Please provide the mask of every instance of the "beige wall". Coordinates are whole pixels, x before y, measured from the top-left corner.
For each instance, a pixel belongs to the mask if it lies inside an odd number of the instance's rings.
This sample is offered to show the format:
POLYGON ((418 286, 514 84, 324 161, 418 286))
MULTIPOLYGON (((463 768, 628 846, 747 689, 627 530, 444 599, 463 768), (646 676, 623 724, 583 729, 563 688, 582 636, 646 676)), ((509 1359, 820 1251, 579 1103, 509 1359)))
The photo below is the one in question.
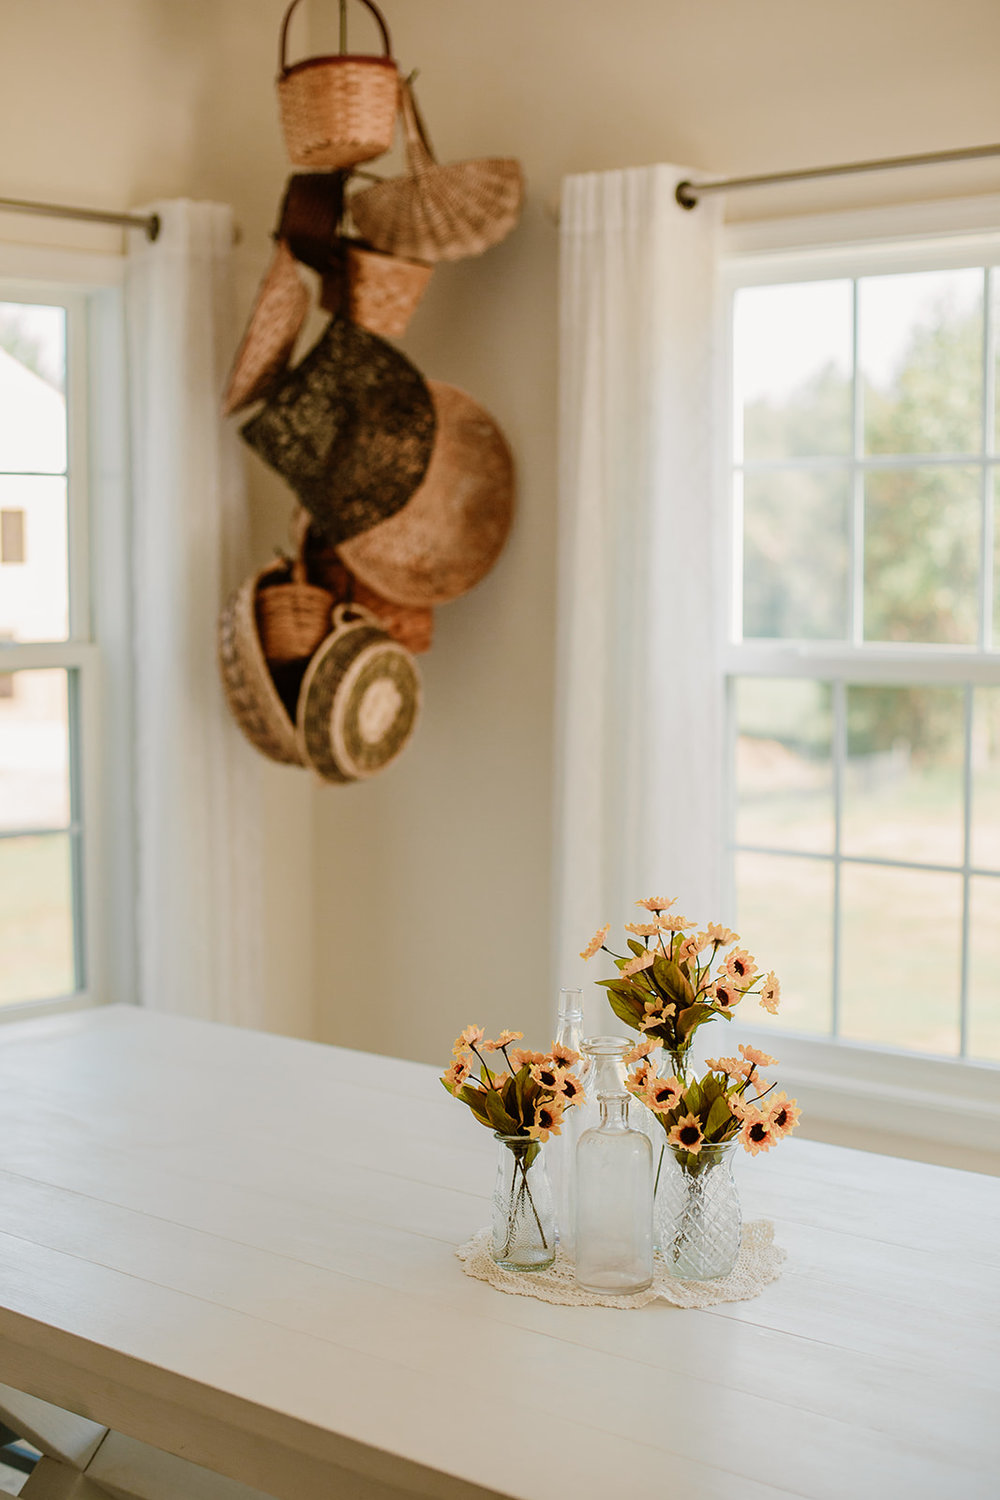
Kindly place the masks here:
MULTIPOLYGON (((996 140, 1000 8, 991 0, 616 0, 386 0, 401 63, 421 68, 420 97, 441 156, 511 153, 523 159, 530 188, 521 228, 488 256, 440 268, 404 346, 428 375, 461 384, 490 408, 510 436, 520 471, 520 511, 510 545, 496 570, 475 593, 439 612, 435 648, 424 660, 426 707, 418 735, 400 762, 372 784, 345 789, 314 787, 301 772, 268 769, 269 969, 275 1025, 360 1047, 440 1060, 464 1021, 521 1026, 539 1039, 548 1034, 555 510, 555 308, 557 233, 548 210, 564 173, 667 160, 734 174, 996 140)), ((244 229, 240 295, 250 298, 285 171, 270 89, 280 0, 3 0, 4 87, 0 94, 4 194, 116 206, 174 193, 230 200, 244 229)), ((997 187, 1000 166, 890 176, 730 200, 730 214, 747 216, 997 187)), ((255 545, 262 561, 285 536, 286 495, 254 462, 255 545)), ((317 35, 334 35, 334 0, 311 0, 317 35)), ((10 219, 1 231, 43 241, 56 227, 10 219)))

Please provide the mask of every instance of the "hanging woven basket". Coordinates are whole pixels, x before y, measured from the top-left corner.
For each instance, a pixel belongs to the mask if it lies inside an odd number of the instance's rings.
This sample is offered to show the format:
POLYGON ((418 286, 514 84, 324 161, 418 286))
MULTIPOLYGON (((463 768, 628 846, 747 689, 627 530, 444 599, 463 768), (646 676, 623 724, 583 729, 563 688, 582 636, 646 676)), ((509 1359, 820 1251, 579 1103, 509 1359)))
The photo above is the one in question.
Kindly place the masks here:
POLYGON ((290 160, 299 167, 350 167, 382 154, 391 146, 398 95, 398 69, 391 55, 391 43, 385 20, 372 0, 361 0, 377 21, 385 50, 382 57, 348 54, 343 27, 340 54, 311 57, 289 66, 287 62, 287 38, 290 20, 299 0, 292 0, 284 18, 280 34, 278 92, 281 121, 290 160))
POLYGON ((400 81, 400 111, 403 124, 409 173, 358 191, 350 200, 350 213, 360 236, 381 251, 432 263, 478 254, 502 240, 518 222, 524 190, 520 164, 514 159, 475 159, 440 166, 436 161, 410 85, 400 81))
POLYGON ((305 359, 281 378, 258 413, 241 428, 241 436, 287 481, 329 541, 341 541, 386 518, 405 504, 424 478, 434 444, 435 414, 427 383, 419 372, 393 345, 341 318, 335 318, 305 359))
POLYGON ((259 638, 255 606, 258 588, 277 576, 280 581, 287 576, 287 564, 275 563, 248 579, 227 602, 220 616, 218 642, 220 671, 227 704, 238 726, 247 738, 262 754, 279 763, 303 765, 304 759, 289 710, 279 693, 267 664, 259 638))
POLYGON ((344 202, 344 184, 346 172, 326 172, 294 173, 288 180, 280 211, 277 238, 286 242, 295 259, 324 275, 335 266, 341 253, 339 231, 344 202))
POLYGON ((437 419, 437 433, 432 457, 423 483, 399 513, 338 545, 338 555, 356 577, 387 600, 412 607, 440 605, 461 596, 481 580, 497 560, 511 526, 514 501, 514 470, 510 448, 490 414, 463 391, 441 382, 430 381, 437 419))
POLYGON ((261 647, 269 664, 279 666, 309 658, 329 632, 334 599, 328 591, 307 581, 305 564, 300 556, 292 562, 291 580, 286 582, 278 581, 260 586, 256 596, 256 616, 261 647))
POLYGON ((415 655, 427 652, 433 643, 434 613, 431 607, 398 605, 386 599, 354 576, 332 548, 326 545, 307 520, 299 529, 299 541, 310 579, 331 593, 337 603, 356 604, 369 610, 392 638, 415 655))
POLYGON ((337 606, 333 616, 333 630, 310 662, 303 679, 298 705, 297 736, 302 757, 326 782, 343 783, 369 778, 390 764, 402 752, 413 733, 421 701, 420 676, 409 652, 392 640, 373 615, 355 606, 337 606))
POLYGON ((346 238, 341 243, 344 254, 343 268, 324 276, 320 305, 332 313, 342 311, 355 324, 381 336, 400 337, 404 334, 433 274, 433 267, 425 263, 387 254, 346 238))
POLYGON ((270 265, 261 284, 242 340, 235 356, 223 398, 223 415, 229 415, 244 408, 264 396, 277 378, 286 368, 309 307, 309 293, 297 270, 295 261, 286 243, 279 241, 270 265))

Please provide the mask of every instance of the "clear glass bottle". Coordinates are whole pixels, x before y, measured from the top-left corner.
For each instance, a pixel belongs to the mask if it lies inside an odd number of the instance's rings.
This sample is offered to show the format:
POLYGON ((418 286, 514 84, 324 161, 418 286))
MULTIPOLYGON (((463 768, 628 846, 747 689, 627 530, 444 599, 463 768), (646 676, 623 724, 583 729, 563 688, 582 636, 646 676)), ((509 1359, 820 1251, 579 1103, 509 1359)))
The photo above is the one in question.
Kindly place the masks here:
POLYGON ((533 1271, 545 1269, 553 1264, 556 1251, 555 1216, 551 1191, 546 1171, 543 1144, 524 1135, 509 1136, 498 1132, 494 1135, 498 1143, 498 1166, 492 1205, 492 1254, 495 1261, 506 1269, 517 1271, 533 1271))
MULTIPOLYGON (((564 1249, 572 1253, 573 1236, 575 1161, 576 1145, 583 1127, 579 1124, 580 1106, 575 1106, 565 1112, 560 1135, 551 1137, 546 1148, 548 1169, 557 1208, 557 1238, 564 1249)), ((556 1043, 578 1053, 582 1047, 582 989, 564 987, 559 991, 556 1043)), ((573 1070, 580 1076, 581 1064, 577 1064, 573 1070)))
POLYGON ((651 1285, 653 1272, 653 1205, 652 1148, 646 1134, 628 1127, 629 1096, 624 1092, 599 1095, 600 1125, 583 1133, 577 1146, 575 1255, 577 1281, 585 1290, 625 1295, 645 1290, 651 1285))

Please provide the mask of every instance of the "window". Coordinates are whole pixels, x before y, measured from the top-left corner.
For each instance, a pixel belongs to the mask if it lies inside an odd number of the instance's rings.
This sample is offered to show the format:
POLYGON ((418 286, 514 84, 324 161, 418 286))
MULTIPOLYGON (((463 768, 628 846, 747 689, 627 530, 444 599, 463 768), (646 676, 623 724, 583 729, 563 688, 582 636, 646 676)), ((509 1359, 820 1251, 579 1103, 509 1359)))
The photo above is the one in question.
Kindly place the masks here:
MULTIPOLYGON (((114 855, 108 835, 123 814, 110 812, 106 798, 116 779, 126 800, 128 784, 118 726, 122 707, 110 652, 101 648, 121 630, 120 609, 126 593, 120 547, 110 546, 104 568, 94 569, 97 541, 103 534, 90 509, 94 491, 108 499, 124 474, 122 428, 109 419, 121 388, 120 344, 113 331, 117 296, 78 286, 22 279, 0 281, 0 954, 0 1017, 16 1014, 23 1005, 76 1005, 109 997, 106 928, 112 924, 107 897, 115 891, 114 855), (105 379, 99 386, 93 377, 95 356, 101 357, 105 379)), ((110 503, 104 524, 120 525, 121 516, 110 503)), ((119 911, 114 919, 127 933, 129 914, 119 911)))
POLYGON ((996 331, 1000 317, 1000 237, 859 242, 837 249, 739 254, 730 260, 733 440, 731 470, 733 617, 724 655, 729 722, 730 812, 726 857, 737 924, 783 979, 783 1007, 773 1025, 800 1035, 981 1063, 1000 1063, 1000 470, 996 331))

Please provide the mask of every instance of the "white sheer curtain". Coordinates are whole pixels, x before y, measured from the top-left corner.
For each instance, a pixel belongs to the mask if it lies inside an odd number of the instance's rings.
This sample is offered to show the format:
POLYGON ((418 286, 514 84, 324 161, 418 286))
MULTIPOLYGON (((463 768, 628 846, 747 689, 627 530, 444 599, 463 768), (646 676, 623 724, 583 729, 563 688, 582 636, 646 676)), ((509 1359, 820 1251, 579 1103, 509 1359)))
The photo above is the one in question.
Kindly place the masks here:
POLYGON ((177 201, 151 205, 162 223, 155 243, 133 234, 126 275, 132 462, 137 921, 139 999, 146 1007, 253 1025, 261 1018, 259 788, 257 761, 227 716, 216 670, 216 623, 221 602, 247 569, 247 510, 237 440, 219 419, 220 390, 234 345, 231 211, 223 205, 177 201))
POLYGON ((679 895, 679 911, 695 920, 717 919, 721 784, 716 640, 722 597, 713 497, 715 292, 719 204, 711 198, 689 213, 677 205, 673 193, 685 170, 661 165, 566 178, 562 194, 560 294, 560 531, 557 682, 556 846, 557 984, 582 983, 588 975, 577 955, 598 925, 637 919, 631 902, 643 895, 679 895))

